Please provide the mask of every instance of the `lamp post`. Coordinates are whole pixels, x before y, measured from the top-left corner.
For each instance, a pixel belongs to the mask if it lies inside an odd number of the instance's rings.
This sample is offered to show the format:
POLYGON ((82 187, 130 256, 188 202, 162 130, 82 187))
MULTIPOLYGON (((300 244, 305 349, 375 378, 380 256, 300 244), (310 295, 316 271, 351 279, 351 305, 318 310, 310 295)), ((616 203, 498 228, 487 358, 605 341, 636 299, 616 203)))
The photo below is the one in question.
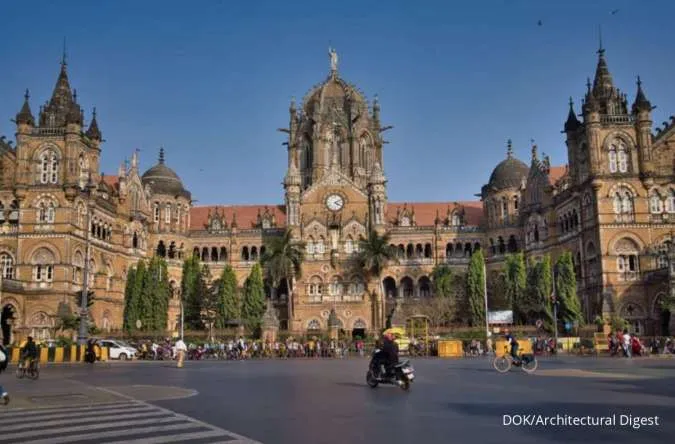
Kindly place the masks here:
POLYGON ((90 243, 91 227, 91 218, 94 206, 91 201, 91 197, 94 186, 90 173, 87 188, 89 199, 89 205, 87 209, 87 216, 85 240, 85 261, 83 271, 83 281, 81 298, 80 322, 79 326, 78 343, 81 345, 85 345, 88 337, 88 313, 87 306, 88 302, 89 280, 90 243))

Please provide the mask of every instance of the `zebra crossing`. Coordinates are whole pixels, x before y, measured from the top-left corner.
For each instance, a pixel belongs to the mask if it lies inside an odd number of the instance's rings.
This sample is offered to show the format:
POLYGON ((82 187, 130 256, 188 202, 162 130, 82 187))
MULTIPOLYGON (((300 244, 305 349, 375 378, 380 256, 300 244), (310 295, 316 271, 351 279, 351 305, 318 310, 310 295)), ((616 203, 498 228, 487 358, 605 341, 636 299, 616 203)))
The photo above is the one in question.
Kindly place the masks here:
POLYGON ((254 441, 187 416, 142 401, 131 400, 108 403, 27 409, 6 410, 0 414, 0 443, 20 443, 43 444, 75 443, 79 444, 98 443, 114 444, 123 443, 151 444, 172 443, 190 443, 194 444, 211 443, 244 444, 261 444, 254 441))

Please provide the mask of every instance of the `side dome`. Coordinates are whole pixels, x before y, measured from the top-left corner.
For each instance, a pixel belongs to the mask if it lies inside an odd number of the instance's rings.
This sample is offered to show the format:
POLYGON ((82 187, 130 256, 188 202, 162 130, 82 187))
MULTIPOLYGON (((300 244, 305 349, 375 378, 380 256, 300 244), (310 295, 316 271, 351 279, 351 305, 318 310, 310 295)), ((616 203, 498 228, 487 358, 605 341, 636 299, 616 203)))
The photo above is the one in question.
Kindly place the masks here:
POLYGON ((511 142, 509 141, 507 154, 507 158, 498 164, 493 171, 488 182, 488 190, 501 190, 511 188, 518 188, 522 183, 522 181, 528 177, 529 167, 523 162, 517 159, 513 156, 511 142))
POLYGON ((179 176, 170 168, 165 165, 164 158, 164 151, 161 147, 158 163, 149 169, 142 175, 141 180, 144 185, 150 185, 151 189, 154 194, 161 194, 185 197, 187 199, 191 199, 191 194, 185 189, 179 176))

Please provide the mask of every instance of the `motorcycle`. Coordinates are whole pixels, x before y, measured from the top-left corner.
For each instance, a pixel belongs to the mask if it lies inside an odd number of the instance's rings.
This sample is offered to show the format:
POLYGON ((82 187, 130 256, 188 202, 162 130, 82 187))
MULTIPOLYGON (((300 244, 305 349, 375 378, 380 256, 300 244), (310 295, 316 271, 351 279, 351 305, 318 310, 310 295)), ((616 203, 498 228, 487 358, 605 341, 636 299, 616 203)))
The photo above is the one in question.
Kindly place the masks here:
POLYGON ((406 360, 397 364, 393 367, 393 374, 387 375, 383 365, 377 365, 377 361, 375 357, 380 351, 378 348, 374 352, 369 365, 369 369, 366 376, 366 382, 371 388, 375 388, 380 384, 386 384, 397 385, 403 390, 408 390, 415 377, 413 368, 409 360, 406 360))

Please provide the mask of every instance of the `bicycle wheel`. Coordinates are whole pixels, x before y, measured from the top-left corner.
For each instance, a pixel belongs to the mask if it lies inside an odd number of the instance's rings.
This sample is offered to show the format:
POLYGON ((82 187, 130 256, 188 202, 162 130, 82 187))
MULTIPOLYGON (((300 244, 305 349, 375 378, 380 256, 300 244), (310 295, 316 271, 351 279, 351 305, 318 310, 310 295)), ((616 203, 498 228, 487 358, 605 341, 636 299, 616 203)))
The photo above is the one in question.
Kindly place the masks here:
POLYGON ((31 379, 36 380, 39 378, 39 368, 36 366, 31 369, 29 375, 31 379))
POLYGON ((538 362, 534 356, 530 356, 532 357, 523 358, 521 362, 521 366, 523 370, 524 371, 529 374, 535 372, 538 366, 538 362))
POLYGON ((25 374, 25 372, 24 368, 20 367, 17 367, 16 376, 20 379, 24 378, 25 374))
POLYGON ((497 371, 501 373, 505 373, 509 371, 511 367, 511 360, 505 356, 501 356, 499 357, 495 357, 493 361, 493 366, 497 371))

